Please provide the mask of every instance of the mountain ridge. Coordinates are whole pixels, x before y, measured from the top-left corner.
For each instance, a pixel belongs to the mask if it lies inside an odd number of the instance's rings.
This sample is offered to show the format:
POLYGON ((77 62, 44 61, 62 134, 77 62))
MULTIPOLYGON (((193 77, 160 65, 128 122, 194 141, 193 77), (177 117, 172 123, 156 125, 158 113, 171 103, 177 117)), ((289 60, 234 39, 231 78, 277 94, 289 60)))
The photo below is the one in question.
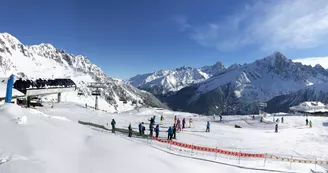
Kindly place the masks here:
POLYGON ((328 72, 319 65, 315 67, 307 66, 300 63, 295 63, 279 52, 276 52, 271 55, 248 64, 238 65, 233 65, 229 67, 222 73, 200 82, 186 87, 166 98, 165 102, 175 110, 188 111, 204 114, 243 114, 256 113, 258 109, 257 101, 265 102, 277 96, 291 93, 310 85, 328 82, 328 72))
POLYGON ((134 108, 140 106, 144 106, 167 107, 151 94, 137 89, 130 85, 119 80, 114 79, 108 76, 96 65, 91 63, 91 62, 87 57, 80 55, 69 54, 62 50, 57 49, 52 45, 48 43, 42 43, 38 45, 25 46, 15 37, 8 33, 0 33, 0 75, 7 76, 14 74, 19 77, 26 78, 72 78, 79 88, 79 90, 85 94, 84 96, 70 96, 69 98, 74 98, 73 100, 82 103, 92 104, 95 101, 91 94, 92 90, 86 86, 91 82, 101 82, 107 87, 100 92, 102 92, 101 101, 103 109, 114 111, 122 111, 134 108))

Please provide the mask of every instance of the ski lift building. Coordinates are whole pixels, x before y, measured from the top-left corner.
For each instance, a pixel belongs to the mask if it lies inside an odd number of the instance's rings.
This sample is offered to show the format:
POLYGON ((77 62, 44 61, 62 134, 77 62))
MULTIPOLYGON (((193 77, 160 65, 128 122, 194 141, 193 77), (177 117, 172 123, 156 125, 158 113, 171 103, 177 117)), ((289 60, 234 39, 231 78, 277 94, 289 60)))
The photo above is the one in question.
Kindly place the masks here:
POLYGON ((290 111, 296 113, 302 113, 308 115, 323 115, 327 116, 328 114, 328 109, 326 105, 321 102, 315 101, 306 101, 308 102, 303 102, 298 105, 299 106, 294 106, 289 108, 290 111))

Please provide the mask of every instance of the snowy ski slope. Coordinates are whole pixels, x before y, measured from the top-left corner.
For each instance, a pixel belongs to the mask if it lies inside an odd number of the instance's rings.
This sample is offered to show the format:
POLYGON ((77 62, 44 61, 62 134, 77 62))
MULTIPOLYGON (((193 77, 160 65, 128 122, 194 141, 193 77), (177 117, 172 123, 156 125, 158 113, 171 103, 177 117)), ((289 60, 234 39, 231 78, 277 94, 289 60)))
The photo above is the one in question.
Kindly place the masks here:
POLYGON ((31 109, 24 109, 14 105, 1 105, 0 110, 0 157, 0 172, 13 173, 22 172, 26 173, 45 172, 81 173, 100 172, 155 172, 186 172, 190 173, 197 172, 271 172, 309 172, 310 169, 323 171, 322 166, 310 164, 300 164, 271 160, 267 160, 264 168, 264 159, 238 159, 221 155, 215 155, 199 152, 190 153, 190 151, 171 146, 153 141, 149 147, 149 142, 144 139, 136 138, 129 139, 121 134, 114 134, 97 131, 77 123, 78 120, 87 121, 103 125, 110 123, 111 119, 115 118, 118 127, 125 128, 131 123, 135 130, 139 122, 145 122, 148 129, 148 119, 155 114, 157 123, 159 122, 159 116, 163 113, 165 120, 161 127, 160 138, 166 138, 166 130, 173 122, 174 114, 179 118, 186 118, 193 117, 193 127, 186 129, 182 132, 177 134, 177 140, 181 142, 230 150, 257 153, 268 153, 283 156, 293 156, 299 158, 312 158, 328 160, 327 134, 328 118, 320 117, 309 117, 313 122, 314 128, 304 127, 305 117, 299 116, 285 116, 285 123, 280 125, 280 133, 274 133, 274 124, 270 115, 265 119, 265 123, 260 123, 257 116, 255 121, 249 116, 224 116, 222 122, 218 122, 211 117, 204 117, 189 113, 175 112, 153 108, 144 108, 122 113, 108 113, 85 108, 82 104, 63 102, 50 109, 50 103, 41 108, 31 109), (207 120, 211 121, 211 133, 204 133, 207 120), (236 124, 242 126, 242 130, 232 127, 236 124), (197 157, 198 159, 191 159, 187 157, 197 157))

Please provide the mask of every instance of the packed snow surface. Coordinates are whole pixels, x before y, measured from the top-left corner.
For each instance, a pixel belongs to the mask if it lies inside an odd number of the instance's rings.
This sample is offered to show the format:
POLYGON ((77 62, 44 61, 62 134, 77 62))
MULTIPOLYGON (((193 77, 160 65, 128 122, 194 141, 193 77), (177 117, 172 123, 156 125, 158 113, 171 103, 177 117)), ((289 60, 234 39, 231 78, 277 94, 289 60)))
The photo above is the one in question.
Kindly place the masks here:
MULTIPOLYGON (((275 161, 267 160, 264 168, 264 160, 241 160, 239 164, 237 159, 231 159, 220 156, 215 160, 229 165, 181 157, 183 151, 168 150, 162 143, 153 141, 151 146, 146 144, 145 139, 137 138, 129 138, 124 135, 107 133, 94 130, 89 127, 78 124, 78 120, 91 122, 106 126, 114 118, 119 128, 126 128, 130 122, 135 130, 139 122, 147 122, 151 116, 156 115, 156 123, 158 123, 160 114, 164 116, 164 123, 161 127, 160 138, 166 138, 166 130, 173 122, 174 114, 179 118, 193 118, 193 127, 185 129, 177 135, 177 141, 198 145, 238 151, 257 153, 268 153, 283 156, 291 156, 309 159, 323 159, 328 160, 328 143, 328 117, 308 117, 313 123, 313 129, 305 126, 305 117, 283 115, 286 120, 283 124, 279 123, 279 133, 274 133, 274 124, 272 119, 277 117, 269 116, 265 118, 264 123, 260 123, 257 115, 254 121, 250 116, 223 116, 223 121, 213 120, 213 117, 204 117, 194 114, 151 108, 144 108, 122 113, 107 113, 86 108, 82 105, 75 103, 64 102, 59 104, 55 104, 54 108, 50 108, 50 103, 41 108, 27 109, 11 104, 0 105, 0 172, 11 173, 34 173, 38 172, 57 173, 79 173, 126 172, 186 172, 191 173, 208 172, 226 172, 230 173, 245 172, 273 172, 262 170, 255 170, 251 168, 259 168, 273 170, 280 170, 284 172, 307 172, 311 169, 323 170, 322 166, 307 164, 300 164, 275 161), (211 121, 211 133, 205 133, 206 121, 211 121), (234 128, 235 124, 242 126, 242 130, 234 128), (233 165, 245 166, 251 169, 240 168, 233 165)), ((203 158, 215 161, 214 157, 204 155, 203 158)))

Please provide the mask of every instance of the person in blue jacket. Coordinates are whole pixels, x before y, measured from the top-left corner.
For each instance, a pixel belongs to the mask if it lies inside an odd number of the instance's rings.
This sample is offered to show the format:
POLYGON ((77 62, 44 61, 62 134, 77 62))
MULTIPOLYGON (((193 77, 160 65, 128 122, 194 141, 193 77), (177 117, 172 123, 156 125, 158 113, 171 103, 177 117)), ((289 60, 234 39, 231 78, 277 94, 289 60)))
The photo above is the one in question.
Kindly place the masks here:
POLYGON ((206 128, 206 132, 210 132, 210 122, 208 120, 206 128))
POLYGON ((169 127, 168 131, 167 129, 168 135, 168 140, 172 140, 173 132, 172 127, 169 127))
POLYGON ((158 138, 159 134, 159 124, 157 124, 155 128, 156 138, 158 138))

